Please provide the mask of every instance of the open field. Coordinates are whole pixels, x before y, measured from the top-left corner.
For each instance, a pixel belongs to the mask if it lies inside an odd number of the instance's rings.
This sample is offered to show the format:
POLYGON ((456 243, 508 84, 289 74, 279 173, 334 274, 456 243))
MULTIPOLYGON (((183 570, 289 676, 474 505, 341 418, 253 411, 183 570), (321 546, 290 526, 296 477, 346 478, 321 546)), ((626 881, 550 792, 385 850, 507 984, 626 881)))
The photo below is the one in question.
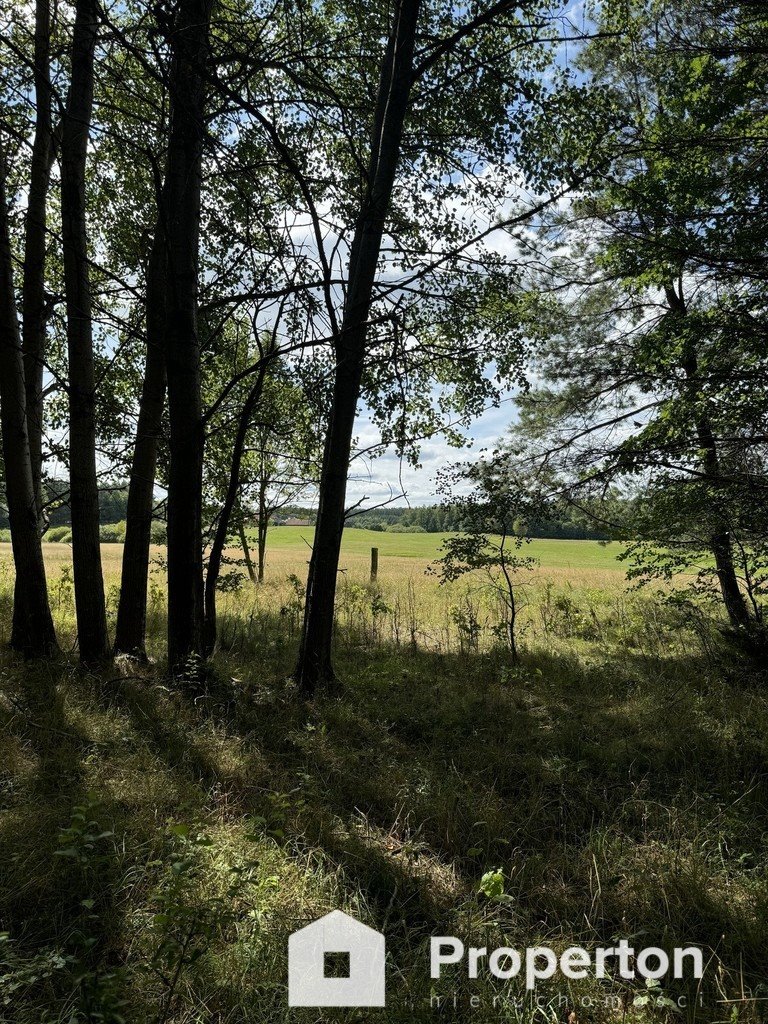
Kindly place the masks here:
MULTIPOLYGON (((150 581, 150 649, 158 665, 124 662, 83 673, 70 655, 36 668, 0 654, 0 915, 0 1019, 1 1024, 327 1024, 335 1022, 518 1024, 760 1024, 768 965, 768 692, 759 671, 724 648, 705 612, 627 592, 609 549, 586 542, 540 541, 530 547, 542 563, 525 595, 520 664, 514 666, 494 630, 496 609, 471 581, 444 588, 423 572, 436 550, 436 536, 348 533, 338 602, 337 667, 344 687, 341 698, 302 703, 287 678, 295 656, 306 555, 300 527, 274 531, 266 586, 243 583, 221 597, 220 646, 209 667, 180 685, 163 675, 164 596, 159 566, 150 581), (456 935, 475 945, 612 946, 620 936, 644 946, 699 945, 708 967, 701 984, 688 978, 648 995, 643 984, 616 978, 544 982, 533 997, 519 984, 455 971, 437 983, 427 976, 429 935, 456 935), (293 929, 336 907, 387 933, 388 1010, 366 1015, 354 1010, 288 1010, 286 999, 286 943, 293 929), (380 581, 372 588, 366 579, 370 543, 381 548, 380 581)), ((71 652, 74 637, 68 547, 46 544, 53 607, 63 648, 71 652)), ((103 545, 110 611, 114 615, 121 546, 103 545)), ((11 598, 7 551, 1 551, 0 599, 6 631, 11 598)))
MULTIPOLYGON (((602 544, 596 541, 545 539, 534 539, 522 547, 524 553, 540 560, 542 569, 603 569, 607 571, 622 571, 621 564, 616 559, 623 547, 617 543, 602 544)), ((439 556, 444 535, 425 533, 390 533, 356 529, 347 529, 344 534, 342 549, 344 557, 350 559, 354 556, 368 557, 372 546, 379 547, 380 559, 398 558, 411 558, 428 563, 439 556)), ((269 534, 268 547, 273 554, 288 552, 296 553, 309 550, 313 536, 313 528, 281 526, 272 529, 269 534)))
MULTIPOLYGON (((444 537, 437 534, 392 534, 350 529, 344 535, 337 599, 339 633, 364 631, 372 642, 408 643, 439 651, 486 649, 498 642, 497 633, 503 610, 482 576, 471 576, 453 583, 441 584, 436 563, 444 537), (378 579, 374 588, 369 583, 370 549, 379 547, 378 579)), ((523 546, 522 553, 537 560, 534 570, 519 573, 520 638, 525 645, 549 634, 561 618, 576 635, 619 629, 628 643, 636 643, 631 609, 641 600, 644 608, 652 608, 652 594, 639 596, 626 589, 623 564, 616 559, 622 546, 589 541, 536 539, 523 546)), ((280 610, 291 638, 297 634, 313 529, 279 526, 269 532, 265 585, 254 589, 247 581, 239 547, 227 550, 231 564, 223 569, 233 585, 218 597, 219 608, 235 627, 245 614, 260 616, 280 610)), ((65 631, 74 629, 71 611, 71 547, 67 544, 44 544, 55 618, 65 631)), ((122 553, 121 544, 102 544, 102 556, 110 615, 116 612, 122 553)), ((164 606, 163 547, 152 548, 153 567, 150 578, 150 613, 162 617, 164 606)), ((10 545, 0 545, 0 565, 10 566, 10 545)), ((162 659, 162 648, 150 644, 151 654, 162 659)))
MULTIPOLYGON (((439 557, 444 536, 439 534, 396 534, 354 529, 345 530, 342 548, 341 568, 357 576, 368 572, 371 547, 379 547, 379 576, 382 581, 393 581, 408 575, 420 574, 439 557)), ((555 579, 567 576, 573 582, 598 585, 604 582, 613 584, 625 573, 625 565, 616 559, 623 547, 620 543, 601 544, 595 541, 534 539, 522 546, 521 554, 532 557, 539 562, 535 575, 542 579, 555 579)), ((312 528, 292 527, 276 527, 269 532, 267 557, 268 567, 273 573, 299 572, 309 558, 313 533, 312 528)))
MULTIPOLYGON (((347 565, 368 564, 371 547, 379 547, 380 569, 393 560, 410 559, 425 567, 440 556, 440 548, 446 535, 423 533, 406 534, 349 529, 344 532, 342 555, 347 565)), ((593 541, 549 539, 534 539, 523 546, 522 552, 539 560, 542 570, 602 570, 608 572, 623 572, 623 565, 617 559, 623 546, 616 542, 604 543, 593 541)), ((313 536, 313 527, 277 526, 270 529, 268 536, 268 560, 274 562, 276 568, 289 564, 300 565, 309 558, 313 536)), ((122 544, 103 544, 102 552, 106 570, 119 566, 122 555, 122 544)), ((66 544, 45 543, 46 558, 51 561, 71 560, 71 546, 66 544)), ((0 542, 0 558, 10 558, 10 544, 0 542)), ((249 530, 251 543, 255 545, 255 533, 249 530)))

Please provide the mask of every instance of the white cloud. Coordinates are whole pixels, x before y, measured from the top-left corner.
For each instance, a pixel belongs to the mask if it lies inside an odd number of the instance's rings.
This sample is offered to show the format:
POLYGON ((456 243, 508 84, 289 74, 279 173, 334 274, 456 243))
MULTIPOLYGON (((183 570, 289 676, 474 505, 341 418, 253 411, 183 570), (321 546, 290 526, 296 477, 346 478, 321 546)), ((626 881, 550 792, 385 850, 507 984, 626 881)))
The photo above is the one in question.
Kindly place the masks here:
MULTIPOLYGON (((352 462, 347 492, 347 505, 351 506, 366 497, 365 506, 375 505, 405 490, 405 498, 399 497, 391 503, 395 506, 432 504, 438 501, 437 480, 440 471, 459 461, 469 461, 477 457, 482 448, 493 448, 515 418, 515 406, 509 398, 497 408, 490 408, 474 421, 471 430, 464 432, 471 447, 460 449, 450 446, 443 438, 437 437, 423 441, 419 467, 413 467, 390 452, 374 460, 359 458, 352 462)), ((359 418, 356 428, 359 449, 363 449, 378 440, 378 432, 365 410, 359 418)))

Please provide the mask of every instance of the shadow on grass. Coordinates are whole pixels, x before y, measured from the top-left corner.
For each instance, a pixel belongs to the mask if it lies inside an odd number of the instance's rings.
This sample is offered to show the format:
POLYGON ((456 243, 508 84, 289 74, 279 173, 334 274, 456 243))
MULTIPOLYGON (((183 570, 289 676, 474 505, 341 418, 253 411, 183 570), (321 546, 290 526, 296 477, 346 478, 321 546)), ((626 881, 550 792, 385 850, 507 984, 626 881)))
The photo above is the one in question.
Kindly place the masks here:
MULTIPOLYGON (((393 648, 341 647, 336 661, 346 689, 342 698, 303 703, 286 679, 293 648, 276 623, 271 634, 219 652, 207 677, 195 685, 171 687, 150 669, 129 677, 70 681, 90 710, 89 729, 75 723, 57 694, 42 732, 16 715, 10 731, 30 750, 29 783, 16 802, 29 823, 41 812, 40 869, 24 864, 35 843, 26 825, 2 906, 16 933, 36 942, 60 942, 83 899, 95 888, 104 907, 97 956, 109 967, 110 948, 118 948, 131 904, 123 898, 125 876, 151 857, 152 832, 172 819, 249 825, 301 871, 320 870, 383 931, 403 992, 429 983, 413 973, 432 934, 492 935, 519 948, 537 942, 611 946, 618 937, 644 936, 641 945, 701 945, 713 953, 721 989, 755 981, 768 971, 768 895, 765 823, 768 806, 768 701, 759 689, 736 686, 697 654, 653 658, 636 651, 601 648, 590 658, 535 652, 513 667, 502 654, 461 656, 393 648), (83 799, 95 772, 106 820, 125 833, 128 853, 86 880, 49 865, 70 807, 83 799), (502 872, 505 900, 496 902, 479 893, 481 877, 492 868, 502 872), (28 897, 41 876, 40 895, 28 897)), ((300 886, 286 901, 295 918, 303 914, 300 886)), ((235 1000, 235 982, 227 978, 217 998, 235 1000)), ((273 934, 291 930, 273 911, 273 934)), ((15 830, 11 822, 2 841, 8 850, 15 830)), ((259 999, 275 998, 275 988, 258 990, 259 999)))
POLYGON ((102 744, 88 733, 88 724, 74 718, 66 700, 67 689, 89 683, 65 663, 26 664, 9 655, 3 672, 0 717, 8 785, 0 819, 0 919, 10 941, 0 950, 3 1004, 11 1007, 11 1021, 36 1020, 53 1006, 68 1007, 68 1012, 88 1016, 95 999, 102 1008, 118 998, 100 991, 116 965, 121 915, 116 905, 120 874, 112 830, 115 814, 110 800, 90 794, 86 782, 86 765, 101 754, 102 744))
POLYGON ((768 967, 768 887, 758 879, 766 864, 764 834, 768 797, 767 704, 758 690, 749 697, 719 676, 704 656, 648 657, 633 651, 604 652, 597 663, 536 652, 514 667, 501 655, 459 656, 389 648, 341 650, 337 659, 345 696, 304 705, 284 679, 290 651, 280 646, 254 664, 222 650, 205 686, 160 697, 125 689, 120 696, 165 761, 244 814, 259 817, 287 850, 321 849, 352 891, 361 892, 405 960, 427 935, 455 930, 458 918, 477 906, 479 877, 492 866, 502 868, 509 902, 495 909, 503 928, 525 939, 535 935, 567 935, 570 940, 610 945, 617 936, 644 933, 648 945, 698 944, 715 952, 726 972, 738 963, 756 977, 768 967), (220 737, 214 745, 199 743, 201 722, 220 737), (173 699, 177 717, 169 721, 166 700, 173 699))

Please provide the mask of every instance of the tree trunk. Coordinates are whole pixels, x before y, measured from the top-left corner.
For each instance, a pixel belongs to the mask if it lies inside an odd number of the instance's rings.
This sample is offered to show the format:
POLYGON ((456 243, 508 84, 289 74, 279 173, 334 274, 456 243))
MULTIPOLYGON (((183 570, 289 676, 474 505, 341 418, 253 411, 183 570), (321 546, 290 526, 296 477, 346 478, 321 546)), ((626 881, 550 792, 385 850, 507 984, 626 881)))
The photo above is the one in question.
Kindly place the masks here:
POLYGON ((215 533, 209 557, 205 585, 205 615, 206 653, 211 654, 215 646, 217 635, 216 610, 216 589, 232 511, 236 503, 239 489, 242 458, 254 410, 262 392, 268 361, 264 358, 259 369, 257 379, 247 396, 240 414, 237 430, 233 446, 227 490, 215 533))
POLYGON ((15 301, 6 191, 4 154, 0 153, 0 425, 2 432, 6 492, 16 576, 12 645, 28 656, 47 656, 58 650, 49 605, 32 470, 26 412, 24 366, 15 301))
POLYGON ((266 497, 267 493, 267 482, 264 470, 266 457, 262 449, 261 464, 261 478, 259 488, 259 505, 257 530, 258 583, 263 584, 265 576, 265 559, 267 535, 269 520, 266 497))
MULTIPOLYGON (((734 562, 732 540, 726 523, 720 516, 721 520, 710 540, 710 545, 714 558, 723 601, 732 627, 748 627, 753 623, 745 597, 740 588, 734 562)), ((696 421, 697 439, 704 454, 702 462, 707 478, 716 484, 721 475, 717 445, 708 418, 702 414, 696 421)))
POLYGON ((126 514, 126 530, 114 649, 116 653, 125 653, 145 661, 147 594, 153 504, 158 442, 160 436, 166 388, 166 374, 163 346, 165 324, 166 260, 166 242, 161 220, 158 216, 154 240, 147 267, 146 294, 146 325, 147 347, 145 370, 130 477, 126 514))
POLYGON ((370 151, 369 190, 360 210, 350 251, 348 285, 341 327, 335 346, 336 371, 320 481, 317 521, 308 579, 302 635, 295 677, 304 695, 312 695, 318 684, 334 680, 331 653, 335 595, 341 541, 344 524, 347 477, 353 432, 365 356, 368 320, 385 221, 390 203, 412 83, 414 47, 420 0, 400 0, 397 6, 380 79, 370 151))
POLYGON ((61 204, 69 369, 69 426, 70 488, 75 599, 80 657, 84 663, 104 658, 109 652, 99 537, 99 508, 95 450, 96 440, 95 407, 96 403, 91 310, 90 276, 88 263, 85 195, 86 161, 93 101, 93 67, 98 15, 95 0, 77 0, 73 33, 71 82, 64 121, 61 156, 61 204))
MULTIPOLYGON (((51 112, 50 51, 50 0, 37 0, 35 18, 34 65, 35 104, 35 125, 26 216, 22 292, 22 343, 26 397, 26 415, 32 477, 39 530, 41 514, 42 438, 43 420, 43 374, 46 346, 46 318, 45 279, 47 200, 54 151, 51 112)), ((12 645, 25 629, 22 617, 23 601, 19 592, 22 581, 16 577, 12 645)))
POLYGON ((202 472, 204 436, 200 384, 200 351, 197 323, 198 264, 203 143, 204 139, 205 68, 208 59, 211 0, 184 0, 176 5, 176 20, 172 36, 173 56, 170 79, 171 119, 168 153, 165 206, 168 237, 168 282, 165 349, 170 431, 170 459, 168 489, 168 652, 170 671, 184 671, 190 657, 204 654, 204 616, 202 565, 202 472))
POLYGON ((711 539, 711 548, 715 557, 716 568, 724 603, 731 625, 736 628, 743 627, 750 627, 753 623, 745 598, 740 588, 734 562, 732 541, 729 532, 714 534, 711 539))
POLYGON ((258 526, 257 553, 258 557, 258 583, 263 584, 265 576, 265 559, 268 522, 266 511, 260 511, 258 526))
POLYGON ((249 577, 251 583, 256 584, 257 579, 253 564, 251 557, 250 550, 244 524, 242 519, 238 526, 238 533, 249 577))
MULTIPOLYGON (((717 516, 716 528, 710 539, 710 548, 713 554, 723 602, 731 624, 734 628, 751 626, 753 622, 745 597, 740 588, 734 562, 732 541, 727 522, 722 516, 717 516)), ((695 416, 695 427, 698 444, 702 452, 702 467, 707 479, 716 485, 721 478, 720 460, 716 441, 708 416, 702 411, 695 416)), ((688 385, 689 396, 695 408, 700 398, 699 367, 698 357, 693 343, 688 342, 682 362, 688 385)), ((666 285, 665 292, 670 310, 677 316, 684 316, 687 310, 681 287, 679 293, 672 285, 666 285)))
POLYGON ((46 319, 45 279, 47 212, 47 201, 54 150, 51 107, 52 93, 50 78, 50 0, 37 0, 36 9, 34 55, 35 64, 34 75, 36 113, 25 229, 24 266, 22 297, 22 344, 25 368, 26 406, 32 472, 36 499, 39 509, 42 463, 43 397, 43 375, 46 351, 46 319))

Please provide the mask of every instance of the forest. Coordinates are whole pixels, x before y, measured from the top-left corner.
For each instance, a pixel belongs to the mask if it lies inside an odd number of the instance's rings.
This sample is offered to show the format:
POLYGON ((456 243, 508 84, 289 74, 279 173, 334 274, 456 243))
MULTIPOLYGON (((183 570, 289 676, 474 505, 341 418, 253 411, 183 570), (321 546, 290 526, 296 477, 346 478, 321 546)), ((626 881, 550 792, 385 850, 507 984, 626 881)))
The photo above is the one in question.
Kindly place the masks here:
POLYGON ((758 0, 0 0, 0 1024, 269 1024, 361 1020, 544 1024, 760 1024, 768 1019, 768 178, 768 6, 758 0))

